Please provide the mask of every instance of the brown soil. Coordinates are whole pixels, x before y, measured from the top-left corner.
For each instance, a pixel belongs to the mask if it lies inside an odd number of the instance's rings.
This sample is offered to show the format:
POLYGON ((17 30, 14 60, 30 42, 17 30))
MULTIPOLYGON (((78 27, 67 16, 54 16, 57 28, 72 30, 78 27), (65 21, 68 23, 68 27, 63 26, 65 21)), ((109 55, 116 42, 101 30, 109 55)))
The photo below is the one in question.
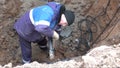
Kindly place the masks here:
MULTIPOLYGON (((97 32, 93 33, 93 38, 91 42, 90 40, 91 48, 99 46, 103 44, 110 44, 108 45, 114 44, 118 44, 120 40, 120 16, 120 9, 115 15, 115 13, 119 6, 119 0, 105 0, 107 1, 102 0, 98 1, 92 0, 56 0, 66 5, 67 9, 70 9, 75 12, 76 17, 75 22, 71 27, 73 30, 71 35, 67 38, 63 38, 55 43, 55 58, 54 60, 50 60, 48 55, 48 51, 44 52, 38 48, 39 47, 35 44, 32 44, 32 52, 33 50, 32 57, 33 61, 37 61, 41 63, 44 62, 48 63, 55 62, 61 60, 70 59, 70 58, 79 56, 85 54, 87 51, 83 49, 85 48, 80 46, 82 43, 78 44, 80 41, 81 31, 78 29, 80 28, 78 25, 81 20, 87 18, 85 17, 89 15, 93 17, 98 21, 93 21, 96 25, 97 26, 97 30, 96 29, 94 25, 90 25, 94 28, 92 29, 97 31, 97 32), (107 9, 104 9, 107 6, 108 6, 107 9), (99 15, 99 17, 95 17, 98 15, 99 15), (108 1, 110 1, 109 5, 108 2, 108 1), (103 9, 105 10, 103 12, 103 9), (105 12, 106 10, 106 13, 103 13, 105 12), (102 13, 101 14, 101 15, 98 14, 102 13)), ((46 1, 38 0, 27 0, 29 1, 23 0, 0 0, 0 22, 0 64, 3 65, 8 63, 10 62, 14 64, 12 65, 16 65, 21 64, 21 52, 19 44, 17 35, 13 28, 13 25, 18 18, 27 10, 28 10, 33 7, 44 4, 45 2, 46 1)), ((84 26, 83 28, 85 28, 84 26)))

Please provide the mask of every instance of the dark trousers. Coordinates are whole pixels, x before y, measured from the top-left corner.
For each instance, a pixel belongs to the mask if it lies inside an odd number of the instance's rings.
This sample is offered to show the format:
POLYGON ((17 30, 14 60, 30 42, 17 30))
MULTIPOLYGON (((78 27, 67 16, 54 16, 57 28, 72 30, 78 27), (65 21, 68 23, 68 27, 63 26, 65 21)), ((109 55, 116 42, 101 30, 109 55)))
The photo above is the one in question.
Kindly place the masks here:
POLYGON ((21 48, 22 58, 23 60, 27 61, 31 61, 32 52, 31 49, 32 51, 31 46, 31 42, 29 42, 21 37, 22 36, 19 36, 19 40, 21 48))
MULTIPOLYGON (((32 53, 31 44, 32 43, 24 39, 20 36, 19 35, 19 40, 21 48, 22 55, 22 59, 26 61, 31 61, 32 53)), ((47 45, 47 41, 45 37, 44 39, 40 41, 36 41, 33 43, 38 43, 38 45, 47 45)))

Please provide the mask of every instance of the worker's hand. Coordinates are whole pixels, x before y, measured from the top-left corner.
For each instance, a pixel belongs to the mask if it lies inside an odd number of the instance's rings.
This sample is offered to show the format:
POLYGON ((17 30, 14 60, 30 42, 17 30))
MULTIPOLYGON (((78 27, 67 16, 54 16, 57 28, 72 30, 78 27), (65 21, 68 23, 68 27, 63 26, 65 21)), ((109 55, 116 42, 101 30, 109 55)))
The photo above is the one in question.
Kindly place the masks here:
POLYGON ((59 35, 55 30, 53 33, 53 39, 58 40, 59 39, 59 35))

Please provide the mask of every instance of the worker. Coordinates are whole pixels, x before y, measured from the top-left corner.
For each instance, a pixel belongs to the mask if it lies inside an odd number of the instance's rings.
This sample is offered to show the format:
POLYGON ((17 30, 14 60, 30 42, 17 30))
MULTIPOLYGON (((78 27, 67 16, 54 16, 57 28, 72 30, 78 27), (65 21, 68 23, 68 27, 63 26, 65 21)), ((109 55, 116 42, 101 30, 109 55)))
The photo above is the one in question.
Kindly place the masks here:
POLYGON ((15 29, 18 35, 21 49, 22 57, 23 64, 24 63, 30 63, 31 61, 32 54, 31 43, 37 43, 42 50, 46 50, 48 48, 47 45, 47 40, 48 36, 50 38, 56 39, 54 40, 59 40, 59 35, 60 29, 63 25, 63 27, 68 25, 68 26, 72 24, 74 22, 75 16, 73 12, 74 11, 67 10, 66 11, 65 6, 59 3, 52 1, 53 2, 49 2, 44 5, 36 7, 33 8, 24 13, 24 15, 23 15, 16 21, 14 25, 14 29, 15 29))

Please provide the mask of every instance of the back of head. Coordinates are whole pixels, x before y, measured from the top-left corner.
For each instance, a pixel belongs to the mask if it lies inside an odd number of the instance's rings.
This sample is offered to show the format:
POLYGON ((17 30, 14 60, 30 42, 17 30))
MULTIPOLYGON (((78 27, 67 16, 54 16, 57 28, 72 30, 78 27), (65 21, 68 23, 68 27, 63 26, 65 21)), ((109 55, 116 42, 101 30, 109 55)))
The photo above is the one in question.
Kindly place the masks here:
POLYGON ((73 12, 69 10, 65 10, 64 14, 68 23, 68 25, 70 25, 74 22, 75 16, 73 12))

